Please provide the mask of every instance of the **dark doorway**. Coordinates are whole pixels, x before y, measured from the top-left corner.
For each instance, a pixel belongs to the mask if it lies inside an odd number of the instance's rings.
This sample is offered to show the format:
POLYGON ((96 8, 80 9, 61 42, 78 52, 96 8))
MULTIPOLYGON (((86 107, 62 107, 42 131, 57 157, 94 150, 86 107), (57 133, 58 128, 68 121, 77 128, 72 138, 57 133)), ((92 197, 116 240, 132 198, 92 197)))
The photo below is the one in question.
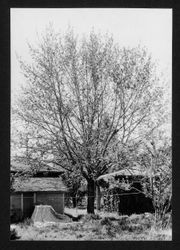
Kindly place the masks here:
POLYGON ((34 208, 34 194, 29 192, 25 193, 23 193, 23 217, 26 218, 30 218, 33 212, 34 208))

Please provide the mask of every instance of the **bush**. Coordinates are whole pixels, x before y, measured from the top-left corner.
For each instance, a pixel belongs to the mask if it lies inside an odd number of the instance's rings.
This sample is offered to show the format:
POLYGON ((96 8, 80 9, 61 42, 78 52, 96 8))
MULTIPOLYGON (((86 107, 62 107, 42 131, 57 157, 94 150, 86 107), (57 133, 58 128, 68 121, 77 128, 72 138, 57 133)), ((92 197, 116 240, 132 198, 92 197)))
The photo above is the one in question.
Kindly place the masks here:
POLYGON ((112 225, 112 223, 110 219, 111 218, 106 217, 102 219, 100 223, 102 224, 100 225, 109 225, 107 226, 112 225))
POLYGON ((143 231, 148 229, 154 225, 155 219, 154 215, 150 214, 134 214, 130 216, 122 216, 118 221, 119 227, 120 225, 121 230, 125 231, 126 230, 130 232, 135 232, 139 233, 143 231))
POLYGON ((158 228, 164 229, 168 227, 170 227, 171 229, 172 225, 172 217, 171 213, 167 213, 162 216, 164 217, 158 218, 160 217, 156 217, 156 221, 155 226, 158 228))
POLYGON ((172 227, 172 217, 171 213, 167 213, 164 217, 163 225, 161 226, 166 227, 172 227))
POLYGON ((32 219, 28 218, 24 219, 24 221, 20 223, 20 227, 22 228, 25 227, 25 228, 29 227, 32 223, 32 219))
POLYGON ((11 229, 10 232, 10 240, 15 240, 21 238, 17 235, 17 231, 15 229, 11 229))
POLYGON ((30 218, 26 218, 24 221, 24 225, 26 226, 30 226, 32 223, 32 219, 30 218))
POLYGON ((102 228, 105 230, 105 233, 108 237, 113 238, 114 238, 122 232, 122 230, 118 222, 118 220, 113 217, 111 218, 106 217, 102 219, 100 223, 102 228))
POLYGON ((118 223, 122 231, 123 230, 128 230, 129 226, 130 221, 129 223, 129 217, 127 216, 123 216, 119 219, 118 223))
POLYGON ((102 218, 97 214, 87 214, 81 217, 82 219, 82 221, 87 222, 93 220, 99 220, 102 218))
POLYGON ((21 213, 21 209, 11 209, 10 214, 10 219, 11 223, 15 223, 21 221, 21 216, 22 218, 21 213))

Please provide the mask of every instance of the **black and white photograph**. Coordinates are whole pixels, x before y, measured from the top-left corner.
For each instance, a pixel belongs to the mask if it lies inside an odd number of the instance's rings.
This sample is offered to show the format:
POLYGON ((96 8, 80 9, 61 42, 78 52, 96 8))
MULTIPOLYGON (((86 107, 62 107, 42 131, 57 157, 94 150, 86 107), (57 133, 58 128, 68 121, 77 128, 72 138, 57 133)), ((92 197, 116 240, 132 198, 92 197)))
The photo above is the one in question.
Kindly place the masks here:
POLYGON ((172 20, 173 10, 168 8, 10 8, 11 110, 10 143, 10 240, 19 241, 172 241, 172 20))

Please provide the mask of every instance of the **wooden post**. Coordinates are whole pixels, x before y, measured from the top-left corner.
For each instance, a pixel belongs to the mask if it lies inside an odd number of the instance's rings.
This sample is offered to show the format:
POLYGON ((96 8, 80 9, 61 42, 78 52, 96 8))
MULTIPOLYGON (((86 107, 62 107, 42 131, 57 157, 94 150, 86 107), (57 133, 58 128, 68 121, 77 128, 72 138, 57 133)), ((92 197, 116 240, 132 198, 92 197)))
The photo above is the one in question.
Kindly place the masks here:
POLYGON ((76 216, 78 212, 77 211, 77 193, 75 197, 76 199, 76 216))
POLYGON ((22 218, 23 216, 23 193, 21 193, 21 206, 22 218))
POLYGON ((34 192, 33 201, 35 206, 36 202, 36 193, 34 192))
POLYGON ((62 193, 62 199, 63 211, 63 215, 64 213, 64 193, 62 193))
POLYGON ((96 195, 97 199, 96 197, 97 210, 100 210, 101 204, 101 199, 100 186, 98 185, 96 185, 96 195))
POLYGON ((152 199, 153 199, 154 192, 153 191, 153 159, 151 155, 151 170, 150 174, 151 182, 151 188, 152 190, 151 189, 152 199))
POLYGON ((12 208, 12 195, 10 193, 10 208, 12 208))

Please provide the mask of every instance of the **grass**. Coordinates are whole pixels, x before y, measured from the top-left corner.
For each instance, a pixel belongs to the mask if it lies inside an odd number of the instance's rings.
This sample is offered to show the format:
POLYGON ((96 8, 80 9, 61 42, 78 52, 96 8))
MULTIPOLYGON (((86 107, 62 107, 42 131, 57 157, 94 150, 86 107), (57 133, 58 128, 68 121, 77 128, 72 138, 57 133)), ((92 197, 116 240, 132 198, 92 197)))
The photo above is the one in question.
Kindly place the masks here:
POLYGON ((48 223, 41 225, 35 225, 29 221, 27 221, 24 223, 20 223, 12 226, 16 229, 18 234, 21 238, 18 240, 61 240, 59 241, 68 240, 116 240, 120 241, 129 240, 129 241, 134 240, 140 241, 145 240, 172 240, 171 231, 171 224, 163 228, 155 222, 154 216, 151 214, 146 214, 126 216, 120 216, 116 214, 112 213, 104 213, 102 212, 95 216, 86 215, 86 211, 76 211, 72 209, 72 211, 66 209, 66 212, 70 213, 71 212, 74 216, 83 214, 82 218, 78 222, 60 223, 48 223))

